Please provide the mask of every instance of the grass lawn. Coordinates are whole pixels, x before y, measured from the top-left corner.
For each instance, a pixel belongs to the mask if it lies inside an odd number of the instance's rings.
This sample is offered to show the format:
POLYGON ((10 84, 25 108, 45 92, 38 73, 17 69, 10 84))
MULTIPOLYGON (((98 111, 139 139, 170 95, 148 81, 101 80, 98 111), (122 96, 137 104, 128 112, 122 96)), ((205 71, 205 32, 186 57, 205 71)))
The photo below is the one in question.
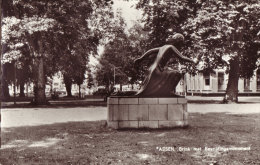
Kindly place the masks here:
POLYGON ((190 113, 190 126, 186 128, 151 130, 146 129, 142 130, 113 130, 106 127, 105 121, 89 122, 74 122, 39 126, 2 129, 2 148, 0 151, 0 164, 4 165, 15 164, 23 165, 52 164, 72 165, 83 164, 162 164, 213 164, 217 165, 226 164, 236 165, 243 164, 260 164, 260 114, 240 115, 234 115, 222 113, 210 113, 206 114, 190 113))

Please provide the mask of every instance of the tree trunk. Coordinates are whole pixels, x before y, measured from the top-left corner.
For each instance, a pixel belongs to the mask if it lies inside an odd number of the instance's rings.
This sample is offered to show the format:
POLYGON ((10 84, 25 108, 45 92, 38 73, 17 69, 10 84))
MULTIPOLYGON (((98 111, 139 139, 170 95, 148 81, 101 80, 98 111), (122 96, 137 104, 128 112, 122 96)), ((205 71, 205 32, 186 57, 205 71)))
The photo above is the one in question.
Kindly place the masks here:
POLYGON ((239 73, 239 61, 237 56, 236 58, 230 61, 230 65, 229 76, 228 83, 225 96, 224 97, 223 102, 226 103, 237 103, 238 101, 238 89, 239 73))
POLYGON ((35 104, 39 105, 43 105, 47 104, 47 102, 45 92, 45 81, 44 66, 44 62, 43 57, 40 57, 36 60, 37 70, 38 68, 37 73, 37 78, 35 86, 36 87, 35 96, 35 104))
POLYGON ((0 78, 1 78, 1 100, 6 100, 10 98, 9 88, 8 87, 7 76, 8 72, 7 74, 7 69, 5 64, 4 64, 1 66, 2 74, 0 78))
POLYGON ((72 90, 72 80, 68 77, 65 75, 63 75, 65 85, 67 94, 68 97, 72 97, 71 88, 72 90))
POLYGON ((122 91, 122 84, 120 82, 120 91, 122 91))
MULTIPOLYGON (((0 99, 2 99, 2 88, 3 90, 2 86, 3 88, 2 83, 2 65, 3 67, 2 62, 2 45, 1 43, 0 50, 0 91, 1 89, 0 95, 0 99)), ((1 12, 0 18, 0 22, 2 28, 2 0, 0 0, 0 14, 1 12)), ((1 137, 2 137, 1 130, 1 126, 0 128, 0 149, 1 147, 2 140, 1 137)), ((2 41, 2 29, 1 27, 0 34, 0 41, 2 41)), ((1 116, 2 118, 1 113, 1 107, 0 110, 0 122, 1 120, 1 116)))
POLYGON ((10 96, 8 84, 6 81, 7 80, 3 80, 1 83, 1 98, 2 100, 6 100, 10 98, 10 96))
POLYGON ((33 103, 37 105, 44 105, 48 104, 45 93, 45 84, 46 86, 45 77, 44 58, 44 50, 45 52, 43 45, 42 37, 41 33, 35 33, 33 37, 28 37, 28 42, 32 49, 31 52, 36 58, 35 57, 34 70, 35 75, 34 80, 34 98, 35 96, 33 103))
POLYGON ((24 89, 26 89, 24 87, 25 83, 24 82, 20 82, 19 87, 20 85, 20 92, 19 97, 25 97, 24 89))
POLYGON ((81 86, 82 85, 78 84, 79 88, 79 98, 81 98, 81 89, 80 91, 81 86))
POLYGON ((66 90, 67 94, 68 97, 72 97, 72 92, 71 91, 72 87, 72 83, 65 83, 66 90))
POLYGON ((105 87, 108 92, 112 91, 111 90, 111 86, 110 81, 109 79, 108 82, 107 82, 105 87))
MULTIPOLYGON (((27 97, 29 97, 29 83, 27 81, 26 85, 26 89, 27 97)), ((51 87, 52 89, 52 86, 51 87)))

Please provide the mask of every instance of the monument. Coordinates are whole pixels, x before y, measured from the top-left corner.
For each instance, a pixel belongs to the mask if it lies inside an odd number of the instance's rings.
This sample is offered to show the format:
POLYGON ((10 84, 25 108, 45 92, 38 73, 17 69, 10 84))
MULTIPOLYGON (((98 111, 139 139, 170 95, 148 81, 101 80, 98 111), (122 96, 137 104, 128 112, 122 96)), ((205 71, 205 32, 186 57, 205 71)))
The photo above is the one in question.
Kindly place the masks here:
POLYGON ((139 58, 135 60, 135 67, 141 66, 143 61, 149 61, 148 71, 139 91, 135 93, 129 92, 133 95, 125 96, 115 95, 108 98, 108 117, 107 122, 109 127, 117 129, 124 128, 162 128, 183 127, 188 125, 187 99, 182 96, 175 95, 175 89, 181 79, 185 73, 186 69, 180 68, 180 62, 194 63, 192 60, 182 55, 177 48, 185 40, 182 34, 176 34, 168 40, 168 44, 161 47, 149 50, 139 58))

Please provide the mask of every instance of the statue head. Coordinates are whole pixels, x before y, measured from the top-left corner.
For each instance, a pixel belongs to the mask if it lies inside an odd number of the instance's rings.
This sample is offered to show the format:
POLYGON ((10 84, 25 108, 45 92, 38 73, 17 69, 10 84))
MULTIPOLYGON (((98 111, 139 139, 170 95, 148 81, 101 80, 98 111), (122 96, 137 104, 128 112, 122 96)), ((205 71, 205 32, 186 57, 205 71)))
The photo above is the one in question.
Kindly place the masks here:
POLYGON ((170 35, 167 40, 167 43, 170 44, 174 45, 179 44, 183 44, 184 40, 184 36, 182 34, 178 33, 177 33, 173 35, 170 35))

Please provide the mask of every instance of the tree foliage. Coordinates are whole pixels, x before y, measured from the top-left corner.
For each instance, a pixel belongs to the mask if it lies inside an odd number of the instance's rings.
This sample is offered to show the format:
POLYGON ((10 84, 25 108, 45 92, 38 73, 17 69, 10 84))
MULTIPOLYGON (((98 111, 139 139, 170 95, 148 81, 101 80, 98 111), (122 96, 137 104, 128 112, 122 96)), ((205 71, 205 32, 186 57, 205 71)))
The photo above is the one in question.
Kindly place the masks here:
POLYGON ((94 82, 94 80, 93 75, 92 75, 90 70, 89 69, 87 76, 87 81, 88 79, 87 83, 87 87, 90 89, 95 85, 94 82))
POLYGON ((108 89, 112 85, 118 84, 135 83, 139 78, 138 74, 134 68, 134 60, 142 54, 143 50, 142 46, 145 45, 145 40, 146 35, 143 31, 141 26, 138 22, 128 31, 126 31, 126 24, 124 20, 121 15, 121 11, 118 11, 114 21, 113 28, 113 33, 111 33, 109 40, 104 47, 104 51, 99 61, 100 63, 97 70, 97 80, 100 85, 105 85, 108 89))
POLYGON ((201 8, 198 12, 195 18, 190 18, 184 28, 190 29, 192 41, 192 49, 189 50, 196 52, 203 66, 203 69, 210 70, 219 67, 226 67, 229 74, 229 79, 224 100, 226 102, 230 101, 234 102, 238 102, 238 83, 239 77, 249 78, 253 76, 254 71, 257 67, 257 60, 259 56, 258 52, 260 48, 259 36, 260 24, 259 20, 260 12, 260 6, 258 1, 253 0, 244 2, 239 0, 230 0, 228 1, 199 1, 201 8))
POLYGON ((215 68, 221 66, 225 66, 229 67, 230 60, 236 57, 239 57, 240 71, 240 76, 247 77, 251 77, 253 74, 253 70, 256 69, 256 61, 258 57, 257 52, 259 48, 259 38, 258 34, 260 27, 259 21, 260 7, 257 1, 240 2, 238 1, 202 1, 198 3, 201 5, 201 9, 197 12, 196 16, 189 19, 183 28, 189 30, 192 42, 190 51, 195 52, 199 57, 200 61, 204 62, 204 68, 215 68))
POLYGON ((202 65, 198 69, 209 72, 218 67, 226 67, 230 76, 227 91, 233 91, 234 97, 237 97, 237 84, 239 76, 248 78, 253 76, 253 72, 257 67, 257 59, 259 59, 259 32, 260 28, 259 15, 260 3, 256 0, 243 1, 241 0, 232 0, 226 1, 222 0, 218 1, 210 0, 187 0, 183 1, 177 0, 169 1, 165 0, 161 1, 157 0, 141 0, 136 7, 144 11, 144 20, 145 28, 148 32, 149 36, 148 42, 152 48, 164 43, 168 37, 177 32, 184 34, 186 42, 185 43, 185 48, 183 51, 186 56, 191 57, 202 65))
MULTIPOLYGON (((99 42, 102 36, 98 29, 91 25, 92 20, 94 16, 98 16, 97 9, 110 8, 111 2, 110 0, 102 1, 96 0, 92 1, 86 0, 67 1, 63 0, 13 0, 5 2, 5 8, 3 26, 3 42, 8 46, 4 54, 3 62, 10 62, 14 60, 21 62, 26 55, 20 50, 24 48, 28 50, 32 61, 32 69, 36 71, 39 70, 39 64, 44 63, 42 72, 44 77, 51 76, 58 71, 60 71, 70 77, 75 82, 79 84, 83 82, 84 76, 86 69, 86 65, 88 61, 88 55, 96 53, 99 42)), ((35 76, 35 83, 36 85, 39 77, 35 76)), ((43 81, 42 84, 46 84, 43 81)))
POLYGON ((169 37, 176 33, 183 33, 186 37, 187 33, 182 27, 186 23, 187 19, 194 15, 196 13, 198 6, 195 0, 175 0, 171 1, 163 0, 164 1, 156 0, 140 0, 136 7, 143 10, 143 16, 144 28, 149 34, 147 42, 148 48, 152 48, 162 46, 166 41, 169 37))
POLYGON ((126 24, 124 20, 121 16, 120 11, 116 16, 113 23, 113 32, 109 37, 107 42, 104 47, 104 51, 101 57, 99 62, 100 62, 99 66, 97 68, 97 74, 96 78, 99 85, 104 85, 108 88, 110 88, 110 85, 114 84, 114 80, 116 81, 115 83, 123 83, 127 81, 127 77, 125 73, 124 72, 126 68, 127 60, 129 57, 130 50, 129 43, 127 36, 125 32, 126 24), (114 72, 116 72, 116 75, 114 75, 114 72))

